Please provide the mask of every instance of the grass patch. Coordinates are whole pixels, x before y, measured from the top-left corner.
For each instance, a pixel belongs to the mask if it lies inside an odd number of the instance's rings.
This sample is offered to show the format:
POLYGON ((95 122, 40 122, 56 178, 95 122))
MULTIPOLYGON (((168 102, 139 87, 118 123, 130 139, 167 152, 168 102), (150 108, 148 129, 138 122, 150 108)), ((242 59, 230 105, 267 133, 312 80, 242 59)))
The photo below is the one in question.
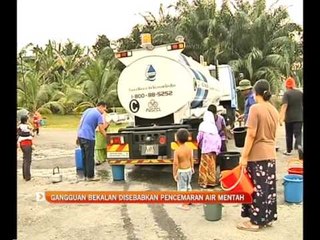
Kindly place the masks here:
MULTIPOLYGON (((45 121, 45 128, 51 128, 70 129, 77 129, 82 115, 81 114, 77 115, 59 115, 54 114, 50 115, 42 115, 42 116, 45 121)), ((108 132, 117 132, 119 128, 127 127, 126 126, 126 124, 119 124, 111 123, 111 124, 108 129, 108 132)))
POLYGON ((50 115, 42 115, 42 117, 45 121, 45 123, 44 127, 51 128, 59 128, 72 129, 76 129, 78 128, 81 116, 82 115, 59 115, 54 114, 50 115))

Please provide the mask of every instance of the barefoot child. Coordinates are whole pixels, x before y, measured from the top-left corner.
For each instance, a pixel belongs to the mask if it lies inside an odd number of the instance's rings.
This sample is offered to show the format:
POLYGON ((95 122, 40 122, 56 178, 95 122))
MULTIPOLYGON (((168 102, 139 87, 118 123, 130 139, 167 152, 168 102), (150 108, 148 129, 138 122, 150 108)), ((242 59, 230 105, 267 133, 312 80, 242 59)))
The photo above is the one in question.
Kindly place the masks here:
MULTIPOLYGON (((173 170, 173 176, 175 180, 177 183, 177 190, 180 191, 188 191, 192 190, 191 185, 191 181, 192 175, 194 172, 194 167, 193 154, 192 149, 191 149, 184 143, 188 141, 189 134, 188 130, 182 128, 178 130, 176 135, 179 146, 175 151, 174 153, 173 170)), ((188 205, 189 204, 182 204, 179 208, 184 210, 188 210, 190 209, 188 205)))

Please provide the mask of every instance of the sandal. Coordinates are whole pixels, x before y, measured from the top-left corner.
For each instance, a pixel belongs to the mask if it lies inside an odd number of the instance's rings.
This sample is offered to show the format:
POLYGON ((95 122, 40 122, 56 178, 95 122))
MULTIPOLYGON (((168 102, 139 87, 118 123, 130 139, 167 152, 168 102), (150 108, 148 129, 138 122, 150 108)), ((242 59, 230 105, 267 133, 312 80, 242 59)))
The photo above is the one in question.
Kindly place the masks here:
POLYGON ((190 203, 189 205, 196 206, 200 206, 204 204, 202 203, 190 203))
POLYGON ((190 210, 190 207, 185 207, 187 206, 179 205, 181 206, 177 206, 177 208, 183 210, 187 211, 190 210))
POLYGON ((213 184, 208 184, 207 187, 213 188, 217 186, 219 186, 219 184, 217 183, 213 184))
POLYGON ((268 223, 264 226, 268 227, 272 227, 273 223, 273 221, 272 221, 268 223))
POLYGON ((246 222, 242 222, 237 225, 237 228, 241 230, 251 231, 256 232, 259 230, 259 226, 257 225, 252 224, 250 221, 244 221, 246 222))

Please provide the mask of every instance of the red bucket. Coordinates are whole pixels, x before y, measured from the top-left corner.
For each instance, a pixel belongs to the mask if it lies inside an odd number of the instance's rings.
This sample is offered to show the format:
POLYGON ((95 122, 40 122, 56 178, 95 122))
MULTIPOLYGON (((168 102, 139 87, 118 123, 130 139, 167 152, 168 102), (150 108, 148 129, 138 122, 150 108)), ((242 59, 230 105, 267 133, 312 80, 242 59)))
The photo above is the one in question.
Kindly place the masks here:
POLYGON ((222 176, 220 180, 221 185, 222 189, 226 191, 239 192, 245 192, 251 194, 254 192, 254 189, 252 181, 247 172, 243 171, 239 164, 239 166, 231 170, 226 170, 221 172, 222 176))
POLYGON ((299 167, 292 167, 288 169, 288 173, 291 174, 303 175, 303 168, 299 167))

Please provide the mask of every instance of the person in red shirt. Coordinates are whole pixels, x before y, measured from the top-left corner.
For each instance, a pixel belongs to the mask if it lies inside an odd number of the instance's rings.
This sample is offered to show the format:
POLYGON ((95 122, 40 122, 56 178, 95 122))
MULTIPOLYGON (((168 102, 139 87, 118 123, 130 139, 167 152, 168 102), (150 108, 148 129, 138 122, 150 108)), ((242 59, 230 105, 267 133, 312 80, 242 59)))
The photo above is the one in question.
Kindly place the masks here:
POLYGON ((41 116, 39 112, 36 111, 34 114, 33 119, 33 127, 34 127, 33 131, 38 135, 39 135, 39 131, 40 127, 41 116))

